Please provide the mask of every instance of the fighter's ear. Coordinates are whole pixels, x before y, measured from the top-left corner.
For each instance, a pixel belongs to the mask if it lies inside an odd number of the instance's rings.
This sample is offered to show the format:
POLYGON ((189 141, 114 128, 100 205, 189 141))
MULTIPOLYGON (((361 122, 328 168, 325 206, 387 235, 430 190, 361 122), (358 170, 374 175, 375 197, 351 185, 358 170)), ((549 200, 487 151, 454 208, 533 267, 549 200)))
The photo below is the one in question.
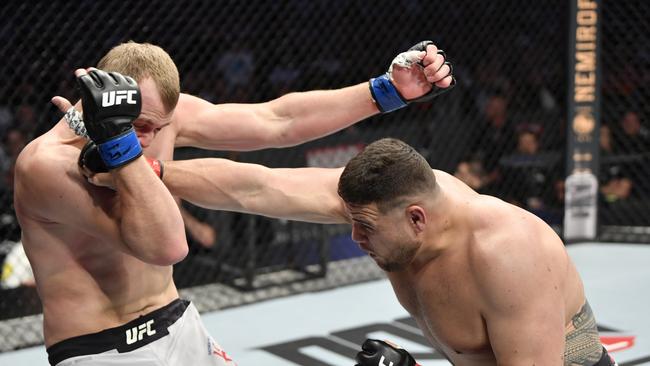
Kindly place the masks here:
POLYGON ((425 210, 420 206, 416 205, 412 205, 407 207, 406 213, 410 224, 413 229, 414 229, 416 233, 423 231, 426 224, 427 218, 425 210))

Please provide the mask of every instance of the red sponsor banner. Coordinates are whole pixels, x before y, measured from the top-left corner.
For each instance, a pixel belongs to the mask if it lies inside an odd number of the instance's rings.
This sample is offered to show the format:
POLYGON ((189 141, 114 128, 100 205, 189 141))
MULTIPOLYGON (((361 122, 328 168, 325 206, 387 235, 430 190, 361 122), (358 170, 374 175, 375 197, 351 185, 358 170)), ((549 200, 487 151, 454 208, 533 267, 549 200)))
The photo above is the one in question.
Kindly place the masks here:
POLYGON ((635 336, 601 336, 600 338, 601 342, 608 352, 615 352, 625 350, 630 348, 634 346, 635 336))

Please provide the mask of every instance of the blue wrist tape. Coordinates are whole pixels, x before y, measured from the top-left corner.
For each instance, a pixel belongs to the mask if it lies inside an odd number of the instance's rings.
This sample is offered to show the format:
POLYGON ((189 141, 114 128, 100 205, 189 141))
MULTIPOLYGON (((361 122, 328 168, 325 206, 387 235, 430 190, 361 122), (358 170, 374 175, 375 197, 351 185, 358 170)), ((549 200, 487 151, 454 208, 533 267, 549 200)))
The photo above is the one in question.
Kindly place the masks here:
POLYGON ((397 90, 390 80, 388 75, 385 74, 376 78, 370 79, 369 83, 372 96, 382 113, 386 113, 405 107, 407 104, 397 90))
POLYGON ((134 130, 131 130, 126 133, 98 145, 99 152, 102 159, 109 170, 126 164, 139 157, 142 153, 142 148, 140 143, 134 130))

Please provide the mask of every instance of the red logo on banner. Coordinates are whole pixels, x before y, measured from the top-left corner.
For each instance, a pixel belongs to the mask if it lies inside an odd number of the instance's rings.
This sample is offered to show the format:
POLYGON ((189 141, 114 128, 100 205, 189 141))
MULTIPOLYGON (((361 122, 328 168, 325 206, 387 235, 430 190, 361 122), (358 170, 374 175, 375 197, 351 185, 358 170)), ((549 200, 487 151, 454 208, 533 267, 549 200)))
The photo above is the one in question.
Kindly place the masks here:
POLYGON ((224 350, 216 349, 211 353, 214 355, 220 357, 226 361, 226 362, 231 361, 233 360, 230 358, 229 357, 224 350))
POLYGON ((635 336, 601 336, 600 338, 601 342, 608 352, 615 352, 623 350, 628 349, 634 346, 635 336))

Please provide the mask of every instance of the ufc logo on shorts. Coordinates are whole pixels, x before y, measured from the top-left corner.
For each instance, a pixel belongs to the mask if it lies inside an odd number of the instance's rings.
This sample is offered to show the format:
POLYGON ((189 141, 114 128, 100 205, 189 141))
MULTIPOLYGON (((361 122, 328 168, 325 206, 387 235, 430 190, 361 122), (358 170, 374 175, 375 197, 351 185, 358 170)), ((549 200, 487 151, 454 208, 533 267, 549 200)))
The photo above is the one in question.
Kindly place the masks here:
POLYGON ((393 366, 394 363, 391 361, 390 360, 389 364, 385 364, 384 361, 385 361, 385 357, 382 355, 377 366, 393 366))
POLYGON ((151 336, 156 334, 156 330, 152 329, 154 321, 153 319, 130 329, 126 330, 126 344, 129 345, 134 343, 143 339, 144 335, 151 336))
POLYGON ((102 96, 102 107, 107 107, 115 105, 120 105, 124 101, 126 101, 126 104, 136 104, 134 97, 137 92, 136 90, 120 90, 116 91, 103 92, 102 96))

